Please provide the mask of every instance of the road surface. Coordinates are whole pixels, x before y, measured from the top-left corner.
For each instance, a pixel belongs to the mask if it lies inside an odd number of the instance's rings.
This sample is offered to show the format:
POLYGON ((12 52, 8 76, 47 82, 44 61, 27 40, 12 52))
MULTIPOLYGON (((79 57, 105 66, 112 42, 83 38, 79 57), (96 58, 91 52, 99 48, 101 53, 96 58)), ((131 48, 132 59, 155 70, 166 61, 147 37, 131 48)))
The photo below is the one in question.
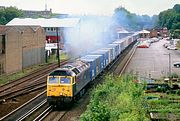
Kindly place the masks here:
POLYGON ((148 48, 137 48, 137 49, 133 57, 127 67, 125 71, 127 73, 132 73, 138 75, 139 77, 146 78, 160 79, 167 76, 170 73, 175 73, 180 74, 180 68, 175 68, 173 65, 174 62, 180 61, 180 50, 167 50, 167 48, 166 48, 162 45, 168 41, 164 39, 163 39, 158 42, 152 43, 150 47, 148 48), (170 59, 170 63, 169 61, 170 59))

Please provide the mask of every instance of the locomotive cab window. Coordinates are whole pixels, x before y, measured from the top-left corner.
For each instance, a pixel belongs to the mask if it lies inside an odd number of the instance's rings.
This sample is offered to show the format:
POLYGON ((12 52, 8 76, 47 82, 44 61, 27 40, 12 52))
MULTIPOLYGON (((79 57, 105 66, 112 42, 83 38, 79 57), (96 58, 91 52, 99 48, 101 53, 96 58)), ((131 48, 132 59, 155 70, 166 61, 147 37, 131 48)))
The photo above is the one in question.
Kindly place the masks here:
POLYGON ((49 77, 49 83, 52 84, 58 84, 59 82, 59 78, 57 77, 49 77))
POLYGON ((65 78, 61 77, 60 79, 60 83, 63 84, 71 84, 71 79, 69 78, 65 78))

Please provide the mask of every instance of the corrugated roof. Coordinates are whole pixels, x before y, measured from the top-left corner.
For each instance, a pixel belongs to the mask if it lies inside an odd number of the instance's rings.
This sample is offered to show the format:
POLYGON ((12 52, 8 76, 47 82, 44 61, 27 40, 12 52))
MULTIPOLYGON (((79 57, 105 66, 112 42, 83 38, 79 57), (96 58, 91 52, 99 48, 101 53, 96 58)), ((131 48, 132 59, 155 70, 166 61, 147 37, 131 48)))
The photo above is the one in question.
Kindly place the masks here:
POLYGON ((10 21, 10 22, 5 25, 10 26, 25 26, 23 25, 30 26, 34 26, 49 27, 75 27, 80 21, 80 19, 78 18, 65 18, 61 19, 55 18, 48 19, 42 18, 35 19, 29 18, 14 18, 14 19, 10 21))

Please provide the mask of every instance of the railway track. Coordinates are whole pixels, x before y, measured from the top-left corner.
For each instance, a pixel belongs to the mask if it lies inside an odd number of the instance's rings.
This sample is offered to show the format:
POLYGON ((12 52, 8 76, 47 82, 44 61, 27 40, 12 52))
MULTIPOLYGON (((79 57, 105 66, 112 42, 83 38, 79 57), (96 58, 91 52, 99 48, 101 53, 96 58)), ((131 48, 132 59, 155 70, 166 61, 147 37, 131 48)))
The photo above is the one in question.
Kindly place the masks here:
POLYGON ((52 121, 60 121, 65 115, 68 111, 55 111, 51 108, 53 107, 49 107, 37 117, 32 121, 41 121, 45 120, 52 121))
POLYGON ((48 68, 52 68, 50 67, 58 65, 55 63, 53 63, 47 66, 34 71, 27 75, 15 80, 9 82, 5 84, 0 86, 0 93, 5 91, 8 90, 9 90, 9 88, 15 87, 15 86, 20 84, 30 79, 38 76, 39 72, 40 72, 47 69, 48 68))
MULTIPOLYGON (((44 91, 38 95, 18 108, 1 118, 0 117, 0 121, 12 120, 21 121, 26 120, 41 121, 45 119, 49 115, 53 115, 53 119, 56 121, 57 121, 63 118, 63 116, 69 111, 57 111, 59 112, 53 111, 53 107, 48 105, 47 103, 46 94, 45 96, 46 91, 44 91)), ((51 118, 52 120, 52 117, 51 118)))
MULTIPOLYGON (((19 96, 23 94, 26 94, 33 91, 40 89, 44 87, 45 89, 46 85, 46 77, 49 72, 56 68, 57 68, 57 64, 52 63, 54 64, 48 65, 48 66, 38 70, 38 71, 33 72, 30 74, 26 76, 12 82, 0 87, 0 103, 1 103, 9 99, 19 96)), ((67 61, 67 60, 61 63, 62 65, 68 62, 67 61)))
POLYGON ((51 113, 53 109, 52 110, 52 106, 50 106, 46 109, 44 110, 46 111, 44 111, 33 120, 34 121, 42 121, 45 117, 51 113))
MULTIPOLYGON (((55 121, 59 121, 63 120, 63 119, 67 112, 68 114, 68 110, 66 111, 54 111, 51 106, 45 106, 47 107, 42 110, 44 111, 39 111, 42 106, 46 105, 46 99, 46 95, 42 98, 45 98, 44 100, 37 104, 32 107, 33 108, 28 110, 30 111, 25 111, 27 112, 22 114, 23 107, 24 108, 26 107, 24 106, 18 109, 19 110, 21 110, 21 113, 19 114, 14 114, 15 116, 20 115, 22 115, 15 119, 18 119, 18 121, 24 120, 28 119, 27 118, 35 121, 48 120, 55 121), (42 112, 37 114, 39 115, 33 116, 31 115, 36 112, 42 112), (34 118, 31 118, 32 117, 34 118)), ((133 51, 132 51, 128 50, 127 51, 124 55, 125 56, 121 55, 122 56, 117 59, 119 60, 123 58, 123 62, 123 65, 121 69, 119 69, 119 63, 120 62, 116 61, 113 63, 112 64, 108 69, 109 72, 109 68, 113 73, 115 70, 116 74, 120 74, 121 75, 129 62, 130 59, 128 59, 130 57, 131 58, 135 50, 134 48, 133 51), (125 58, 124 57, 129 53, 129 52, 130 51, 130 54, 128 56, 128 58, 125 58)), ((10 119, 9 117, 10 117, 14 119, 14 117, 9 115, 9 116, 5 116, 2 118, 0 120, 7 120, 7 117, 10 119)), ((98 77, 96 80, 103 80, 104 76, 102 74, 99 79, 98 77)), ((94 85, 96 85, 102 82, 100 81, 94 81, 98 83, 94 85)), ((13 112, 18 112, 17 110, 15 111, 13 112)), ((107 72, 106 70, 105 74, 107 72)))
POLYGON ((0 121, 12 120, 16 120, 20 121, 25 119, 26 118, 31 114, 42 106, 46 104, 47 103, 46 96, 46 91, 41 92, 39 95, 38 95, 32 99, 22 105, 16 109, 6 115, 1 118, 0 117, 0 121))

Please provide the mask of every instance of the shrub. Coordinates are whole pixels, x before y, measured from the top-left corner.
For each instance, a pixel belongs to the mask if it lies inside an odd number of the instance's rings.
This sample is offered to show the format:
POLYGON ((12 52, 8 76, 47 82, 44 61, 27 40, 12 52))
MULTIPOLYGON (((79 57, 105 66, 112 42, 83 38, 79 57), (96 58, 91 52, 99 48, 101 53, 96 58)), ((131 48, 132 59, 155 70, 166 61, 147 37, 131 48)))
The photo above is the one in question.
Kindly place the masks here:
POLYGON ((141 120, 145 121, 150 119, 147 118, 145 106, 146 104, 143 91, 143 86, 133 82, 133 78, 129 75, 121 77, 117 77, 107 76, 106 79, 105 83, 96 87, 95 90, 92 91, 90 103, 87 109, 84 114, 81 115, 81 121, 118 121, 116 120, 123 121, 134 121, 141 120))

